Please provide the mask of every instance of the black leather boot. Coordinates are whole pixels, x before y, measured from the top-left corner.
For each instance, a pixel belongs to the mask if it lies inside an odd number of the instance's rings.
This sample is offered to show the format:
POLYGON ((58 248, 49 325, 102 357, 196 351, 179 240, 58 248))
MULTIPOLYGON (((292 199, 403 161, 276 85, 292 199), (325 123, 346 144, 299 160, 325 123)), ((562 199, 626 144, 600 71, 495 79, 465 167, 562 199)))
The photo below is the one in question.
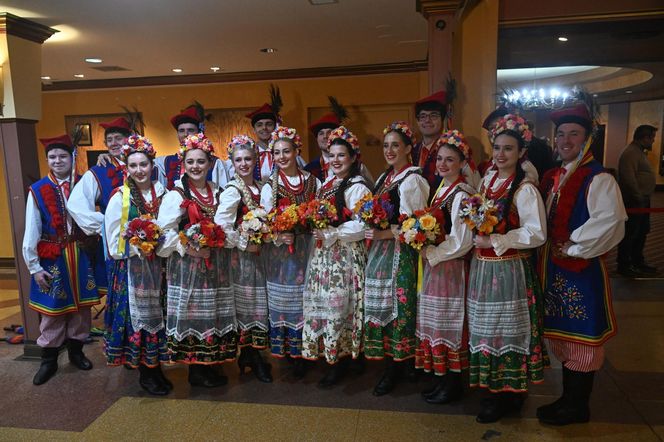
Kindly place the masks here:
POLYGON ((587 423, 590 419, 589 401, 592 390, 594 379, 594 372, 579 372, 568 370, 568 378, 567 387, 564 391, 562 400, 556 406, 546 410, 538 415, 540 422, 551 425, 562 426, 577 423, 587 423))
POLYGON ((394 361, 389 357, 386 361, 386 368, 382 377, 373 390, 373 396, 381 396, 387 394, 393 390, 396 385, 397 385, 403 374, 403 363, 394 361))
POLYGON ((432 404, 446 404, 451 402, 460 400, 462 396, 463 392, 462 380, 461 373, 449 372, 445 377, 446 379, 443 388, 426 397, 426 402, 432 404))
POLYGON ((492 393, 486 398, 482 400, 482 408, 475 420, 479 423, 491 423, 496 422, 506 415, 520 410, 523 404, 524 399, 523 394, 507 392, 502 392, 500 393, 492 393))
POLYGON ((294 379, 299 380, 304 378, 308 369, 308 365, 306 360, 300 357, 301 358, 293 358, 294 360, 293 366, 293 370, 292 374, 294 379))
POLYGON ((570 373, 572 372, 563 365, 562 373, 563 379, 563 393, 560 398, 553 402, 544 406, 538 407, 536 414, 539 420, 544 419, 550 420, 554 418, 557 413, 557 410, 562 406, 566 399, 565 396, 566 391, 568 395, 571 390, 569 384, 570 378, 570 373))
POLYGON ((196 364, 190 364, 189 369, 188 380, 190 385, 209 388, 219 387, 227 384, 227 377, 217 373, 210 367, 206 365, 196 364))
POLYGON ((154 368, 154 373, 158 380, 170 390, 174 389, 173 388, 173 384, 165 375, 160 365, 158 365, 158 366, 154 368))
POLYGON ((241 374, 244 374, 246 367, 250 367, 256 378, 260 381, 266 383, 271 383, 273 380, 270 370, 271 366, 263 361, 260 351, 250 346, 247 346, 242 348, 238 362, 241 374))
POLYGON ((447 374, 442 376, 435 376, 435 382, 432 386, 421 392, 422 397, 426 399, 432 396, 437 394, 444 389, 447 379, 447 374))
POLYGON ((91 362, 84 354, 82 350, 84 342, 72 339, 67 340, 67 346, 69 362, 81 370, 90 370, 93 368, 93 364, 91 362))
POLYGON ((328 367, 326 374, 321 379, 318 384, 319 387, 324 388, 331 388, 344 378, 347 372, 350 362, 350 358, 344 358, 339 361, 335 364, 328 367))
POLYGON ((139 366, 139 383, 142 388, 150 394, 160 396, 167 395, 170 390, 166 385, 162 383, 157 374, 158 368, 151 368, 141 364, 139 366))
POLYGON ((58 361, 59 348, 46 347, 41 350, 42 355, 40 368, 33 378, 33 385, 41 385, 45 383, 57 372, 58 366, 58 361))

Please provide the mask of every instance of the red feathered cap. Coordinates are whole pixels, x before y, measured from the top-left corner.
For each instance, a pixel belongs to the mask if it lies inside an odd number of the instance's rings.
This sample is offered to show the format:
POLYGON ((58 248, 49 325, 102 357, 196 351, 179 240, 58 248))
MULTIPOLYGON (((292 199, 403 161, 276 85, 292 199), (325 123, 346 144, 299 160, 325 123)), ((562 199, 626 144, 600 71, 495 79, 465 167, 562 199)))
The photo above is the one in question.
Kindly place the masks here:
POLYGON ((309 126, 309 130, 316 136, 321 129, 329 128, 334 129, 340 126, 341 124, 336 114, 332 113, 327 113, 320 118, 309 126))
POLYGON ((270 105, 265 102, 261 107, 245 115, 245 117, 251 119, 252 126, 258 121, 262 119, 270 119, 276 122, 277 121, 277 117, 275 113, 270 105))
POLYGON ((585 104, 581 103, 573 107, 563 109, 555 111, 550 114, 550 118, 554 123, 556 128, 565 123, 575 123, 581 125, 589 131, 592 131, 592 118, 585 104))
POLYGON ((485 119, 482 124, 482 128, 488 131, 492 130, 491 124, 493 120, 496 120, 510 113, 510 112, 505 106, 501 105, 488 115, 485 119))
POLYGON ((128 121, 124 117, 119 117, 107 123, 100 123, 100 126, 107 131, 110 129, 120 129, 124 132, 131 132, 131 127, 128 121))
POLYGON ((201 122, 196 108, 192 106, 186 109, 182 112, 174 116, 170 120, 171 124, 176 130, 180 124, 187 123, 200 124, 201 122))
POLYGON ((429 96, 423 98, 419 100, 415 103, 415 110, 417 115, 421 110, 429 110, 440 109, 444 113, 447 102, 447 97, 445 91, 441 90, 429 96))
POLYGON ((39 140, 43 145, 47 153, 51 148, 63 148, 67 151, 72 152, 74 148, 72 140, 69 135, 66 134, 51 138, 40 138, 39 140))

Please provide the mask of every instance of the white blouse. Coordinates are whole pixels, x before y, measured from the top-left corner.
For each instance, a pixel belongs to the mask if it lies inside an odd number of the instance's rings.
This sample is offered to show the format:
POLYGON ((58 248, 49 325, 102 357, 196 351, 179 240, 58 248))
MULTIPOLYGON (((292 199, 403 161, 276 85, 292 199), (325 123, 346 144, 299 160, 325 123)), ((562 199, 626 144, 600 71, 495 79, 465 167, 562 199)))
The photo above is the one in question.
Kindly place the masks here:
MULTIPOLYGON (((89 169, 83 175, 71 192, 69 200, 67 202, 67 210, 77 224, 86 235, 101 235, 104 218, 104 214, 100 212, 96 211, 96 205, 101 196, 101 191, 96 177, 89 169)), ((122 161, 115 159, 121 165, 125 165, 122 161)))
MULTIPOLYGON (((394 182, 399 182, 400 214, 410 215, 416 210, 420 210, 426 207, 430 189, 429 185, 425 178, 419 174, 415 173, 411 174, 405 178, 403 177, 412 170, 417 170, 417 167, 411 166, 402 171, 391 179, 394 182)), ((378 180, 380 182, 385 174, 384 172, 378 180)))
MULTIPOLYGON (((274 207, 272 200, 272 191, 271 180, 268 179, 264 186, 262 187, 261 192, 261 197, 260 202, 262 207, 267 211, 271 211, 274 207)), ((301 183, 300 176, 299 174, 293 177, 289 176, 286 176, 291 187, 295 186, 299 186, 301 183)), ((300 170, 303 175, 305 183, 310 175, 310 173, 306 171, 300 170)), ((316 191, 320 188, 321 184, 319 180, 315 177, 316 183, 316 191)), ((279 184, 284 185, 281 175, 278 175, 279 184)))
MULTIPOLYGON (((217 184, 218 186, 223 188, 230 180, 234 175, 234 169, 230 160, 223 160, 219 158, 216 158, 212 170, 211 181, 217 184)), ((161 156, 156 158, 155 159, 154 163, 157 170, 157 180, 164 186, 166 186, 168 181, 166 172, 165 160, 167 156, 161 156)), ((181 174, 184 174, 184 168, 181 166, 181 174)), ((177 177, 178 181, 181 177, 177 177)))
MULTIPOLYGON (((331 246, 337 240, 342 243, 347 243, 359 241, 364 239, 364 225, 357 219, 352 219, 343 223, 336 227, 331 226, 323 230, 324 241, 323 242, 325 247, 331 246)), ((361 176, 351 178, 349 186, 344 190, 344 199, 346 208, 352 211, 358 201, 371 191, 364 182, 361 176)), ((329 182, 337 180, 341 183, 341 179, 335 177, 331 177, 326 180, 324 185, 329 182)))
MULTIPOLYGON (((182 218, 185 214, 185 209, 181 207, 183 200, 182 194, 175 190, 170 190, 163 198, 160 207, 157 222, 164 231, 165 240, 157 250, 158 255, 166 258, 176 250, 181 256, 185 256, 186 250, 179 240, 179 224, 182 218)), ((214 182, 207 182, 209 183, 216 202, 218 202, 219 194, 219 188, 214 182)), ((175 181, 175 188, 183 189, 181 181, 175 181)))
MULTIPOLYGON (((111 197, 104 216, 104 222, 105 236, 108 248, 108 253, 112 258, 117 260, 125 258, 124 251, 119 251, 118 248, 121 228, 122 202, 124 187, 120 187, 118 191, 111 197)), ((159 182, 155 181, 153 184, 155 189, 155 193, 158 198, 166 193, 165 187, 159 182)), ((150 189, 140 191, 146 202, 152 203, 152 193, 150 189)), ((130 245, 129 250, 129 257, 131 257, 139 255, 138 249, 134 246, 130 245)))
MULTIPOLYGON (((496 255, 501 256, 509 249, 530 249, 538 247, 544 244, 546 240, 546 213, 543 201, 537 188, 530 179, 526 176, 514 195, 513 201, 518 212, 520 227, 503 234, 491 234, 490 239, 496 255)), ((488 184, 497 171, 490 171, 483 179, 483 183, 488 184)), ((504 183, 505 179, 498 178, 494 183, 492 190, 496 190, 504 183)))
MULTIPOLYGON (((450 216, 452 224, 450 233, 446 235, 444 241, 436 246, 430 245, 425 250, 426 257, 430 266, 434 266, 444 261, 463 257, 473 248, 473 239, 472 230, 463 222, 459 216, 461 201, 470 195, 464 191, 458 191, 454 196, 450 216)), ((444 186, 438 190, 435 197, 440 197, 448 190, 450 186, 444 186)))
MULTIPOLYGON (((24 260, 31 274, 35 274, 43 270, 37 251, 37 246, 41 238, 42 230, 42 223, 41 214, 36 202, 31 192, 29 192, 26 204, 25 228, 22 246, 22 252, 24 260)), ((73 224, 71 216, 68 213, 66 217, 67 227, 67 231, 70 235, 72 232, 73 224)), ((70 182, 69 178, 61 180, 56 178, 59 187, 65 182, 70 182)))
MULTIPOLYGON (((239 233, 235 229, 235 224, 237 216, 237 211, 242 199, 242 195, 235 185, 228 185, 221 194, 219 198, 219 204, 214 218, 214 222, 222 227, 226 235, 228 246, 235 246, 243 250, 246 248, 247 244, 241 240, 239 233)), ((260 194, 260 188, 252 184, 246 188, 255 196, 260 194)))

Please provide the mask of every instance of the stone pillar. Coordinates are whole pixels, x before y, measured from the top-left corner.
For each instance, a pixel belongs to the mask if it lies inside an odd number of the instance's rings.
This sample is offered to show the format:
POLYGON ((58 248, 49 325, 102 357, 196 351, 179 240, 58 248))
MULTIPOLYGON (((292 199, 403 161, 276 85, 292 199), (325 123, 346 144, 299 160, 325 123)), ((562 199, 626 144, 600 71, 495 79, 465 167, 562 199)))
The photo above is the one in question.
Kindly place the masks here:
POLYGON ((30 280, 30 274, 22 259, 21 248, 25 223, 25 204, 28 186, 40 178, 38 154, 36 143, 35 124, 41 117, 41 44, 53 34, 56 30, 7 13, 0 13, 0 52, 2 107, 0 119, 0 143, 3 153, 10 216, 13 234, 11 240, 13 245, 16 264, 21 310, 25 334, 24 356, 39 356, 39 349, 35 342, 39 335, 39 315, 28 308, 30 280))

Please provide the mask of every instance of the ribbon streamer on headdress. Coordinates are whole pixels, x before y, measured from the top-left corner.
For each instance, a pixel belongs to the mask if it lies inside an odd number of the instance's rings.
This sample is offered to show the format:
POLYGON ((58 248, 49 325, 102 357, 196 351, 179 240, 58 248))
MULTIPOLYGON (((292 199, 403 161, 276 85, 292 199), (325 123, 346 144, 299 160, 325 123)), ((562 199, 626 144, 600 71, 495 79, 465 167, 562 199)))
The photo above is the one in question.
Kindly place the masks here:
POLYGON ((120 224, 120 233, 118 243, 118 253, 124 255, 126 248, 126 241, 124 237, 125 227, 128 221, 129 212, 130 206, 130 190, 128 184, 128 177, 124 182, 122 190, 122 206, 120 224))

